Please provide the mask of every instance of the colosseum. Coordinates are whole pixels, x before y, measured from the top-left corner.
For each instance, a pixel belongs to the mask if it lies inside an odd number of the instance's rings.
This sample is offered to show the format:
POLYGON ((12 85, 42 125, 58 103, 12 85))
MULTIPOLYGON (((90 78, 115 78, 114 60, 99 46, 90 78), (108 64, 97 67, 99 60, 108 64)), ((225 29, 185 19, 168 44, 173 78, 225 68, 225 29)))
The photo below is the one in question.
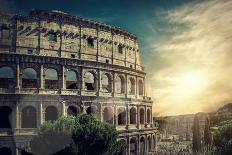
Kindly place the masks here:
POLYGON ((60 11, 33 10, 27 15, 0 13, 0 119, 0 155, 17 155, 24 154, 22 150, 27 150, 29 146, 29 142, 32 136, 35 135, 37 130, 44 121, 54 120, 61 116, 76 115, 79 113, 92 113, 100 120, 113 124, 116 128, 119 134, 119 139, 128 144, 127 154, 152 154, 155 152, 157 128, 153 123, 152 114, 152 106, 153 102, 150 97, 146 97, 145 86, 145 72, 140 60, 140 52, 136 36, 121 29, 102 23, 70 15, 60 11))

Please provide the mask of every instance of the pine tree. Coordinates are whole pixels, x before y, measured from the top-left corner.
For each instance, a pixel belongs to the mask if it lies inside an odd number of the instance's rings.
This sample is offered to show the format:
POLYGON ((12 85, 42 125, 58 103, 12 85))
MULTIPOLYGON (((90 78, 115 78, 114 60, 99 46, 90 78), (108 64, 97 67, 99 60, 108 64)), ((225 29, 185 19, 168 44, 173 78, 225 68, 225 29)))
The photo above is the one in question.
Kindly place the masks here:
POLYGON ((211 138, 210 127, 209 118, 207 117, 205 121, 204 136, 204 144, 206 145, 210 145, 211 143, 211 138))
POLYGON ((201 149, 201 138, 200 129, 198 117, 196 114, 194 118, 193 133, 193 142, 192 140, 193 147, 193 151, 196 152, 200 151, 201 149))

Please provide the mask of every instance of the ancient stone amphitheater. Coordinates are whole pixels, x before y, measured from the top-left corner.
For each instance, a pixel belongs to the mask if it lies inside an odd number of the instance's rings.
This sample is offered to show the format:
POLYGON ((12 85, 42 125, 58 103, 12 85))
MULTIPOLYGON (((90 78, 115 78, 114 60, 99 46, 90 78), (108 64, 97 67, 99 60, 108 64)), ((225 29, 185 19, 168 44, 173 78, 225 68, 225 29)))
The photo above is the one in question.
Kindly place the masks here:
POLYGON ((150 98, 146 96, 145 89, 145 72, 140 60, 140 51, 138 45, 136 36, 123 30, 105 24, 71 15, 58 11, 54 11, 32 10, 28 15, 9 14, 1 13, 0 16, 0 155, 23 154, 22 149, 28 149, 29 142, 32 135, 36 134, 36 130, 45 121, 54 120, 61 116, 76 115, 79 113, 93 113, 99 120, 114 124, 119 134, 119 139, 128 144, 128 154, 151 154, 155 151, 157 127, 154 126, 152 118, 152 102, 150 98))

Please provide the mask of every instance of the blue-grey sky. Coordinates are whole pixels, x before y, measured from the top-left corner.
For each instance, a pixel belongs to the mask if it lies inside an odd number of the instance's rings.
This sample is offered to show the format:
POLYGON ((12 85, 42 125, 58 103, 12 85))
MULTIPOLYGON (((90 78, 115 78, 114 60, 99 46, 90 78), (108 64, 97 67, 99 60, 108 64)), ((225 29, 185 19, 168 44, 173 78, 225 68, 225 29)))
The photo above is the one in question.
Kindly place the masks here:
POLYGON ((147 94, 153 97, 155 103, 154 110, 157 114, 164 115, 172 115, 213 110, 225 103, 232 101, 232 84, 229 83, 232 72, 232 63, 231 59, 232 55, 232 0, 132 0, 103 0, 99 1, 89 0, 82 1, 78 0, 40 0, 36 1, 30 0, 0 0, 0 9, 3 11, 11 11, 26 14, 32 9, 58 10, 86 18, 92 19, 112 25, 124 29, 137 35, 141 51, 141 57, 147 73, 147 94))

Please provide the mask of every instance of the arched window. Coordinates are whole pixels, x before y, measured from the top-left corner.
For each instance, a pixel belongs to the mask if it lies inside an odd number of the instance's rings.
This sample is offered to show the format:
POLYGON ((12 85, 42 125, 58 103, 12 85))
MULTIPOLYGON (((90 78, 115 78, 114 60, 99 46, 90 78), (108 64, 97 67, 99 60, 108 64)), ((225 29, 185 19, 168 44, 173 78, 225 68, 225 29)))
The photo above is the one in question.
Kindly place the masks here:
POLYGON ((118 109, 118 125, 126 125, 126 112, 125 108, 121 107, 118 109))
POLYGON ((58 117, 58 112, 56 107, 52 106, 48 106, 45 111, 45 121, 55 121, 58 117))
POLYGON ((151 116, 150 109, 147 109, 147 123, 150 124, 151 122, 151 116))
POLYGON ((142 80, 139 80, 138 87, 139 85, 139 95, 143 95, 143 84, 142 80))
POLYGON ((130 110, 130 124, 136 124, 136 110, 133 106, 130 110))
POLYGON ((113 124, 113 112, 111 108, 112 107, 105 107, 103 111, 103 121, 108 123, 113 124))
POLYGON ((22 111, 22 117, 21 115, 22 119, 21 126, 23 128, 36 128, 37 126, 36 111, 37 110, 33 107, 29 106, 27 107, 25 107, 22 111))
POLYGON ((137 141, 135 137, 134 137, 130 139, 130 155, 136 155, 137 153, 137 141))
POLYGON ((12 68, 7 66, 3 66, 5 67, 1 67, 0 70, 0 88, 13 88, 14 86, 14 72, 12 68))
POLYGON ((143 108, 141 108, 140 111, 140 124, 144 124, 145 123, 144 119, 145 121, 145 112, 143 108))
POLYGON ((0 154, 3 155, 12 155, 12 153, 11 149, 6 147, 2 147, 1 149, 0 147, 0 154))
POLYGON ((66 89, 77 89, 77 75, 75 71, 70 70, 70 71, 67 72, 66 79, 66 89))
POLYGON ((11 117, 12 109, 10 107, 6 106, 2 106, 1 108, 0 106, 0 117, 1 119, 0 124, 0 128, 11 128, 12 116, 11 117))
POLYGON ((73 106, 69 106, 67 110, 67 114, 70 116, 76 116, 77 114, 77 109, 73 106))
POLYGON ((148 137, 147 144, 148 142, 147 146, 148 144, 148 151, 151 152, 152 150, 152 141, 151 137, 148 137))
POLYGON ((93 48, 94 46, 94 39, 92 37, 88 37, 87 40, 87 45, 89 48, 93 48))
POLYGON ((87 114, 96 114, 97 112, 97 107, 95 106, 89 106, 86 111, 87 114))
POLYGON ((87 91, 91 91, 95 90, 95 78, 93 73, 89 72, 88 71, 85 75, 85 87, 87 91))
POLYGON ((27 68, 23 70, 22 75, 22 88, 37 88, 37 75, 36 71, 32 68, 27 68))
POLYGON ((102 91, 107 92, 111 92, 111 86, 110 75, 108 74, 103 74, 101 79, 102 87, 102 91))
POLYGON ((129 81, 129 94, 134 95, 135 93, 135 82, 134 78, 130 78, 129 81))
POLYGON ((145 154, 145 139, 146 138, 142 137, 140 139, 140 154, 145 154))
POLYGON ((56 70, 54 69, 47 69, 45 72, 45 88, 48 89, 58 89, 58 75, 56 70))
POLYGON ((120 93, 121 94, 125 93, 125 81, 123 77, 121 76, 116 76, 115 83, 115 89, 116 93, 120 93))

